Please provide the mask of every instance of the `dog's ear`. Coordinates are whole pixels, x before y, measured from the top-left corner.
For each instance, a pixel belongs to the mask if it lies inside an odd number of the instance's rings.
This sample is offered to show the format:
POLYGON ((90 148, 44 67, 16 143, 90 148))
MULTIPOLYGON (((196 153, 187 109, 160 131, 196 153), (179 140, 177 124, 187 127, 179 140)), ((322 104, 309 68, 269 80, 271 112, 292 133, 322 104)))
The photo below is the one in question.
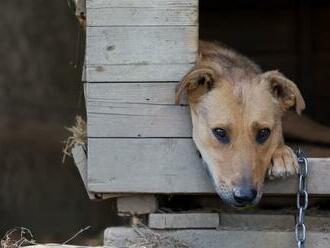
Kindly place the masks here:
POLYGON ((280 107, 285 111, 291 108, 294 108, 299 116, 305 108, 305 103, 303 98, 296 84, 287 78, 281 73, 277 71, 270 71, 262 74, 262 77, 269 83, 271 92, 275 98, 279 99, 280 107))
POLYGON ((175 101, 176 105, 180 103, 180 99, 183 92, 186 91, 190 100, 196 100, 202 95, 211 90, 216 79, 216 74, 214 70, 208 67, 196 67, 191 70, 191 71, 187 73, 178 85, 176 89, 175 101))

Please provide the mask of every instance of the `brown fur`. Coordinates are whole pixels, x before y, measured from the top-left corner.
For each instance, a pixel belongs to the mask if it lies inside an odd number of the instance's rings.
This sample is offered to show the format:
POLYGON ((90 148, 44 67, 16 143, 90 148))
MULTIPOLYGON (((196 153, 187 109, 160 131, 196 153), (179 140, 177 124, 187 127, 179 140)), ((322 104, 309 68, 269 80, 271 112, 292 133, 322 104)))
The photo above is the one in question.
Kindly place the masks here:
POLYGON ((195 67, 186 75, 178 86, 176 96, 177 103, 179 103, 181 94, 186 90, 191 111, 193 127, 193 139, 203 158, 211 175, 218 193, 226 202, 232 205, 237 205, 231 194, 233 189, 240 187, 253 187, 257 189, 258 196, 254 204, 260 199, 263 184, 267 171, 271 177, 291 175, 297 172, 297 165, 294 153, 288 146, 284 145, 282 130, 282 116, 287 110, 294 108, 299 115, 306 106, 297 86, 278 71, 271 71, 262 73, 259 67, 247 58, 221 45, 208 42, 201 42, 198 60, 195 67), (211 130, 215 128, 222 128, 226 130, 231 140, 229 144, 223 144, 216 139, 211 130), (258 144, 255 137, 258 130, 268 128, 272 131, 269 139, 263 144, 258 144))

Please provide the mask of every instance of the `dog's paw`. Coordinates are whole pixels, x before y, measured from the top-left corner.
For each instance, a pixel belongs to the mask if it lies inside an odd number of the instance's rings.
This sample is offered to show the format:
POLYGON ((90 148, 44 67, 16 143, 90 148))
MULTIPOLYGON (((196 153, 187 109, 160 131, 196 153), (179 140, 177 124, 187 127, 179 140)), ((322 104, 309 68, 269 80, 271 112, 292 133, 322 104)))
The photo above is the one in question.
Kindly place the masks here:
POLYGON ((271 180, 272 179, 280 177, 285 177, 293 175, 297 173, 298 171, 298 165, 296 156, 291 148, 285 145, 282 146, 276 149, 272 157, 270 170, 269 168, 268 172, 268 176, 271 180))

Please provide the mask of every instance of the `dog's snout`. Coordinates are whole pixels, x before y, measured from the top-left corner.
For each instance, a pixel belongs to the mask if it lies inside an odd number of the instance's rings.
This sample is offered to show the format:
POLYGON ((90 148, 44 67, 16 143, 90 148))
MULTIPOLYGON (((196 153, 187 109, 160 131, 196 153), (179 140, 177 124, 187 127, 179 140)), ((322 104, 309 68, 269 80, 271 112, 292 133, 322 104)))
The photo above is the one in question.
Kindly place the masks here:
POLYGON ((257 195, 257 190, 253 188, 239 187, 240 188, 235 188, 233 191, 233 196, 235 201, 239 204, 247 204, 252 203, 255 199, 257 195))

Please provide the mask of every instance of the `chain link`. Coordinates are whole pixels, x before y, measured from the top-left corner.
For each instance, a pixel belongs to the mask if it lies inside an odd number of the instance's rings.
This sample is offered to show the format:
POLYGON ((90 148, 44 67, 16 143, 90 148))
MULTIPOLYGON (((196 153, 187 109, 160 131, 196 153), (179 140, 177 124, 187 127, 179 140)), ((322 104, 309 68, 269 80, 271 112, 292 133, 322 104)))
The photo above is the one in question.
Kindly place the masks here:
POLYGON ((304 223, 305 211, 307 209, 308 205, 307 179, 308 171, 308 161, 306 156, 300 149, 297 153, 297 159, 299 167, 298 176, 298 181, 297 204, 298 214, 297 216, 295 228, 295 236, 298 248, 305 248, 306 234, 306 227, 304 223))

